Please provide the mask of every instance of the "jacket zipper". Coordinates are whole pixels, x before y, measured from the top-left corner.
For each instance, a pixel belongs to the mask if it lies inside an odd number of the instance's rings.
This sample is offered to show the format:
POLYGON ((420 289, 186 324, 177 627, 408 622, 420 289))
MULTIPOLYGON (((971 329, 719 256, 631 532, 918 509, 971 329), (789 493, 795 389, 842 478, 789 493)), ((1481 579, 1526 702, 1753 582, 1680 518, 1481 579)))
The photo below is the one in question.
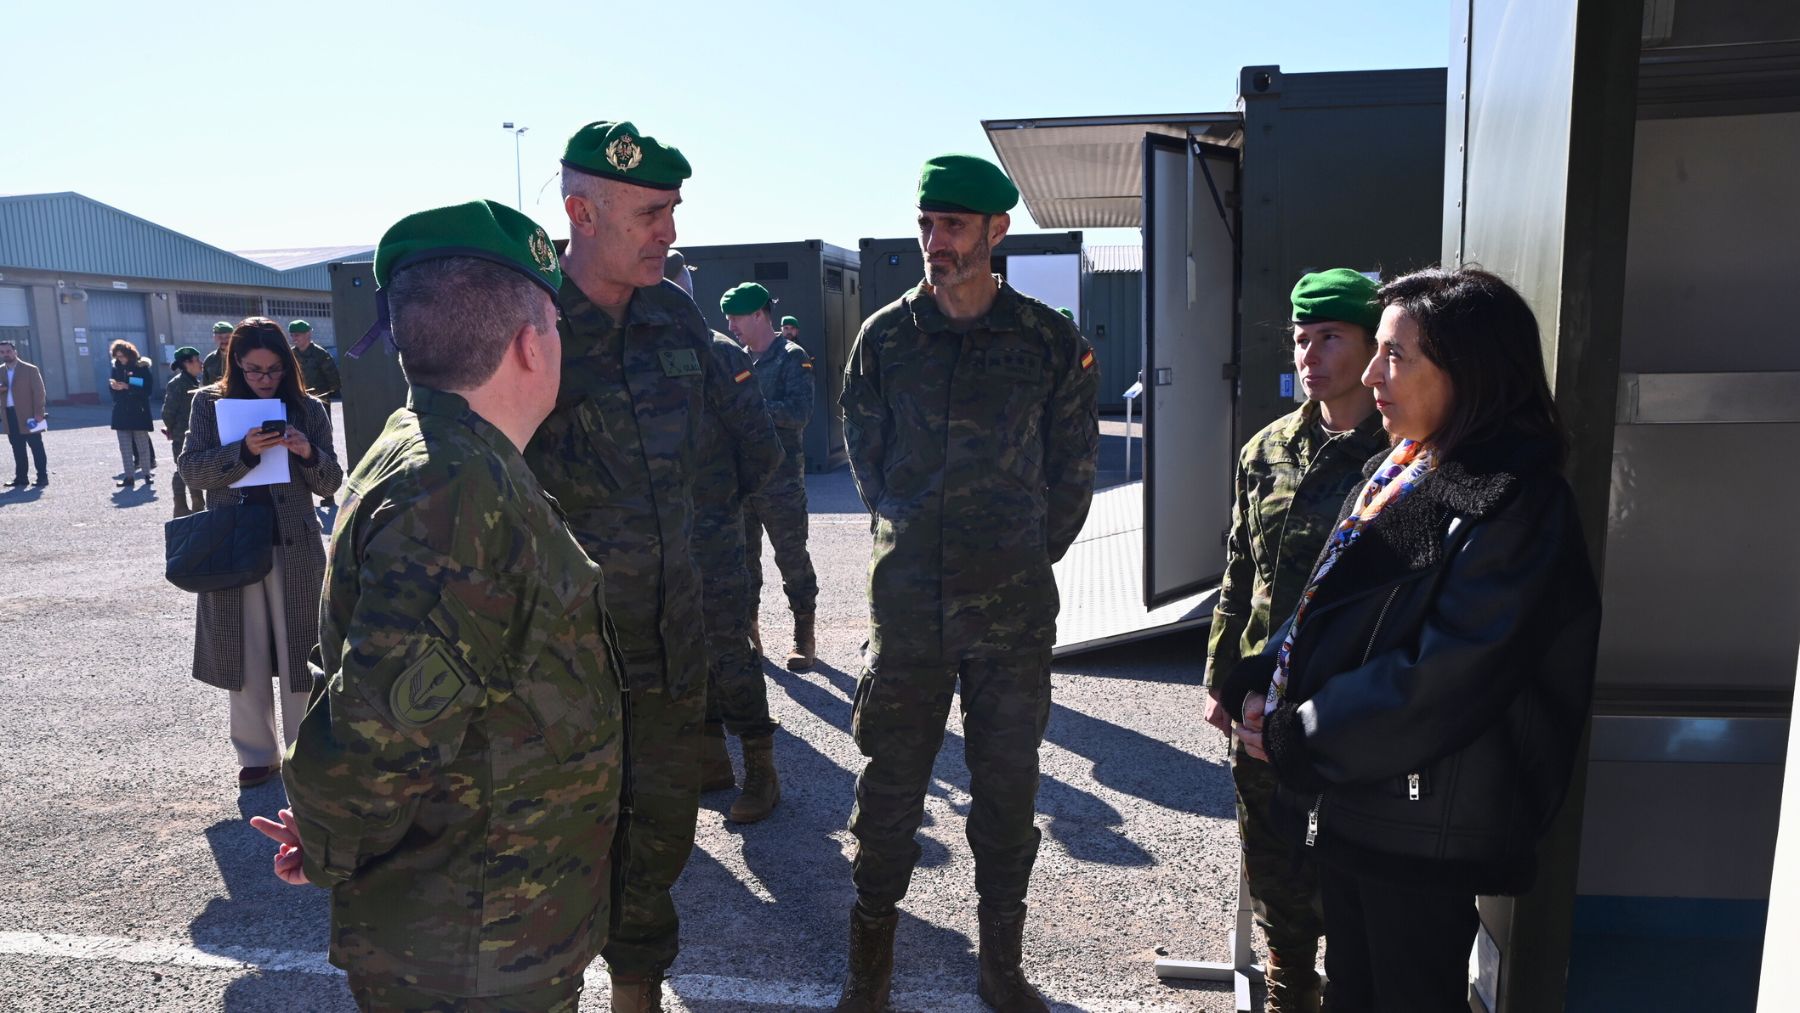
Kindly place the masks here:
POLYGON ((1322 791, 1316 797, 1314 805, 1308 815, 1305 842, 1306 847, 1315 846, 1320 824, 1320 817, 1324 795, 1322 791))
MULTIPOLYGON (((1308 814, 1305 846, 1315 847, 1321 821, 1321 816, 1324 793, 1320 792, 1315 798, 1315 802, 1308 814)), ((1381 626, 1400 588, 1398 584, 1391 589, 1371 631, 1362 661, 1366 664, 1372 653, 1373 647, 1381 626)), ((1409 796, 1415 801, 1419 799, 1419 774, 1414 774, 1409 777, 1409 796)))
POLYGON ((1422 777, 1420 773, 1415 772, 1408 775, 1407 779, 1408 787, 1408 795, 1409 801, 1417 802, 1421 800, 1421 785, 1422 777))

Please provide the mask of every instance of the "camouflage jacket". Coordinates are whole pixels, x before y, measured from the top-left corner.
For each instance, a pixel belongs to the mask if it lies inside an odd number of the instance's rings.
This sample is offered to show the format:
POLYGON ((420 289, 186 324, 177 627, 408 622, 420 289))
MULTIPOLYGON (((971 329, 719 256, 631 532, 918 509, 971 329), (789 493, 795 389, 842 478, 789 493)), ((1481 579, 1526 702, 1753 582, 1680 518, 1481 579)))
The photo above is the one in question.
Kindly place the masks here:
POLYGON ((223 351, 217 349, 207 354, 203 360, 202 385, 212 384, 220 380, 223 376, 224 364, 224 355, 223 351))
POLYGON ((185 369, 178 369, 166 385, 163 394, 161 417, 165 427, 173 438, 179 439, 184 438, 189 427, 193 393, 200 385, 200 379, 189 375, 185 369))
POLYGON ((1052 309, 1002 283, 991 310, 966 330, 956 330, 928 292, 918 287, 866 320, 848 362, 842 399, 848 456, 860 495, 873 516, 874 548, 869 580, 872 650, 883 657, 934 662, 1046 649, 1053 644, 1059 601, 1051 566, 1075 540, 1090 506, 1096 467, 1098 373, 1091 348, 1072 323, 1052 309))
POLYGON ((780 445, 770 438, 767 414, 737 395, 738 383, 714 360, 710 330, 687 293, 667 281, 635 291, 622 326, 613 322, 567 277, 561 291, 562 378, 557 406, 527 448, 527 460, 546 488, 564 505, 580 543, 605 569, 622 649, 633 672, 659 661, 663 684, 674 697, 705 687, 707 665, 704 641, 694 633, 702 628, 702 583, 691 549, 694 525, 693 499, 705 419, 712 412, 733 440, 740 496, 761 487, 780 463, 780 445))
MULTIPOLYGON (((743 498, 762 486, 760 482, 750 489, 738 469, 743 458, 737 453, 734 437, 718 413, 708 412, 703 426, 694 487, 694 504, 696 515, 696 554, 703 569, 710 565, 704 547, 733 529, 741 539, 743 498)), ((766 423, 758 441, 776 441, 775 430, 768 420, 760 387, 753 383, 755 376, 749 355, 732 338, 713 332, 710 352, 721 369, 732 378, 738 413, 748 415, 762 414, 766 423)))
POLYGON ((341 385, 337 363, 331 354, 317 343, 311 343, 305 350, 293 349, 295 356, 301 368, 307 393, 322 399, 338 391, 341 385))
POLYGON ((800 345, 778 337, 760 356, 752 355, 757 379, 770 416, 791 462, 798 462, 801 458, 803 433, 813 414, 816 394, 812 360, 800 345))
POLYGON ((1236 472, 1234 502, 1226 568, 1210 628, 1205 684, 1209 690, 1243 658, 1263 651, 1271 631, 1291 616, 1345 498, 1363 485, 1363 466, 1370 457, 1387 450, 1388 442, 1378 413, 1372 412, 1355 430, 1327 439, 1320 425, 1318 402, 1310 401, 1270 424, 1244 445, 1236 472))
POLYGON ((620 688, 599 568, 585 555, 511 442, 456 395, 415 387, 352 475, 332 542, 319 645, 313 649, 315 695, 282 774, 300 829, 307 878, 332 889, 331 960, 349 970, 459 997, 519 992, 584 968, 606 941, 610 869, 605 860, 616 827, 622 742, 620 688))

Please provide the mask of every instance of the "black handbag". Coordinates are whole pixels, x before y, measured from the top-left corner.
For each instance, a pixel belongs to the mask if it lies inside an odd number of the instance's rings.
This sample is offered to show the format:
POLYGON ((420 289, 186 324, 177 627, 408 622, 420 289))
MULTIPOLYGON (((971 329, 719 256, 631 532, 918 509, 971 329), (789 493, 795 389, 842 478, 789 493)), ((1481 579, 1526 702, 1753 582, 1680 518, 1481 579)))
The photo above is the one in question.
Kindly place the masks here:
POLYGON ((265 578, 272 566, 274 516, 270 506, 258 503, 216 506, 165 523, 166 579, 182 590, 200 593, 243 587, 265 578))

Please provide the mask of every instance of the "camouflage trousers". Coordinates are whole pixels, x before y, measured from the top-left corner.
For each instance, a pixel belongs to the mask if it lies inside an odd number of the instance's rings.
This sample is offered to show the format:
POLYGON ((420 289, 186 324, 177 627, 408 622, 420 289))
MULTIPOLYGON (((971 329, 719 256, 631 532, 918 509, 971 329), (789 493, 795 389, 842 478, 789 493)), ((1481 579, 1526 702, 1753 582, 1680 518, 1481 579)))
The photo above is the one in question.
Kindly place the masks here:
POLYGON ((721 724, 738 737, 758 737, 772 734, 776 727, 769 714, 767 692, 760 660, 750 641, 751 624, 755 611, 746 563, 742 511, 696 511, 693 551, 703 576, 703 610, 709 661, 706 723, 721 724))
POLYGON ((602 955, 613 974, 659 977, 676 958, 679 947, 679 923, 671 891, 693 848, 699 799, 699 746, 707 694, 694 691, 672 698, 663 681, 663 660, 659 652, 626 653, 626 762, 618 830, 614 838, 610 933, 602 955))
POLYGON ((964 752, 970 774, 971 805, 966 831, 975 861, 975 887, 981 902, 1006 909, 1024 901, 1041 836, 1034 822, 1041 745, 1050 711, 1051 683, 1048 649, 996 658, 968 658, 959 663, 915 664, 871 658, 857 685, 851 733, 868 761, 857 780, 850 829, 857 841, 852 873, 862 909, 876 915, 889 911, 904 897, 921 850, 916 838, 936 757, 943 742, 951 703, 960 681, 964 752))
POLYGON ((763 489, 745 500, 745 549, 750 582, 750 599, 753 610, 758 606, 763 583, 762 554, 762 531, 767 529, 788 602, 794 615, 809 615, 815 611, 818 588, 816 573, 807 548, 808 532, 808 507, 802 459, 794 453, 780 468, 763 489))
POLYGON ((1319 1010, 1319 983, 1315 968, 1318 946, 1324 927, 1316 866, 1308 856, 1296 855, 1291 842, 1280 835, 1271 822, 1277 778, 1270 764, 1250 757, 1234 739, 1231 770, 1236 787, 1237 815, 1255 918, 1267 937, 1270 950, 1268 982, 1270 1010, 1319 1010))
POLYGON ((362 1013, 576 1013, 584 980, 580 975, 564 979, 556 979, 535 989, 503 995, 482 997, 457 997, 422 991, 408 986, 400 980, 364 978, 352 975, 348 982, 351 993, 362 1013))

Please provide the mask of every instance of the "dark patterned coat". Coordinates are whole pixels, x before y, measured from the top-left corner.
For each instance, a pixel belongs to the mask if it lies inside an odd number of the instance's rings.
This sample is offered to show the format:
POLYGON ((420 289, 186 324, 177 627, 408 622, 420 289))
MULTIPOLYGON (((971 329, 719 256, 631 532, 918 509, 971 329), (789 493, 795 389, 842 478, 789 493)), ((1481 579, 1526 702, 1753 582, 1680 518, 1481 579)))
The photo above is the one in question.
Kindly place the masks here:
MULTIPOLYGON (((326 560, 319 523, 311 497, 335 494, 344 478, 333 449, 331 421, 324 404, 307 397, 304 416, 297 425, 315 448, 313 461, 303 463, 289 454, 290 481, 267 487, 276 518, 278 543, 284 551, 283 586, 287 629, 288 691, 303 692, 312 687, 306 658, 318 640, 319 605, 326 560)), ((244 492, 229 485, 251 470, 240 458, 242 440, 220 446, 217 418, 218 389, 208 387, 194 393, 187 440, 176 466, 191 489, 205 490, 206 507, 240 504, 244 492)), ((198 681, 229 690, 243 688, 241 589, 230 589, 199 594, 195 635, 193 675, 198 681)))

